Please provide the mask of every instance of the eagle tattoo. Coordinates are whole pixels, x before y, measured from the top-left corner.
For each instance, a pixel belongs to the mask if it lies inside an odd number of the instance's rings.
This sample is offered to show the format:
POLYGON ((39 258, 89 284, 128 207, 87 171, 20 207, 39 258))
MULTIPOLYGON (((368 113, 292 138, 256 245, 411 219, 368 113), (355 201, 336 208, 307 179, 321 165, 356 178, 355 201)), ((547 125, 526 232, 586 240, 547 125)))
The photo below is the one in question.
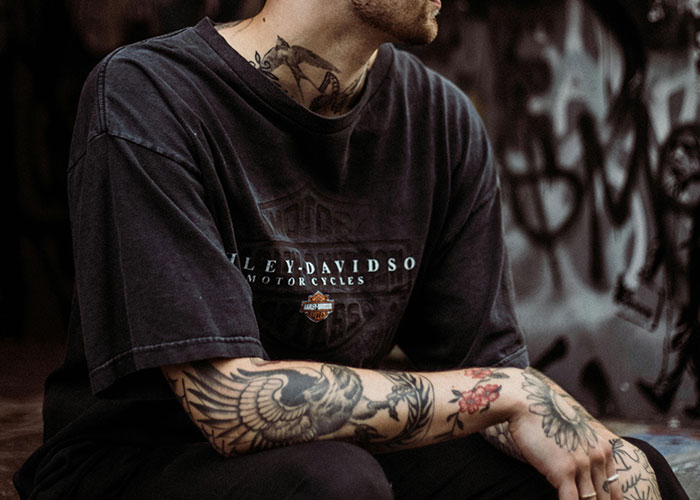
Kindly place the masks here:
POLYGON ((393 440, 398 444, 404 444, 420 438, 432 416, 432 385, 424 379, 406 373, 382 372, 393 384, 391 393, 382 401, 371 400, 364 396, 362 381, 355 371, 341 366, 323 364, 319 370, 273 369, 253 372, 241 369, 224 374, 206 362, 192 364, 183 374, 189 382, 188 387, 180 397, 193 420, 222 454, 229 455, 241 447, 254 451, 312 441, 332 434, 348 424, 354 426, 354 441, 368 443, 375 441, 389 441, 376 428, 363 422, 385 409, 393 420, 399 421, 397 406, 402 401, 408 401, 409 410, 405 429, 393 440))

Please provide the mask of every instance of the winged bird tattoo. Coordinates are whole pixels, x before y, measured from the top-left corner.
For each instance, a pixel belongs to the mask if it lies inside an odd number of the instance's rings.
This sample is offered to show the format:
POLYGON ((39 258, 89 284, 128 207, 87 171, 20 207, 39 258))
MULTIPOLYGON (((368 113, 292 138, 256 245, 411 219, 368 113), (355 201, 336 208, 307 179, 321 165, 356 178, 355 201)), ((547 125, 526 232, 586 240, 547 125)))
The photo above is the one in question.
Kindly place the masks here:
POLYGON ((275 45, 262 55, 257 50, 250 64, 260 71, 277 85, 280 86, 279 68, 286 68, 291 74, 296 84, 299 100, 304 102, 304 91, 301 83, 305 81, 315 90, 315 97, 309 99, 309 108, 316 112, 329 112, 333 114, 339 114, 349 107, 354 99, 358 96, 361 89, 370 65, 343 89, 338 75, 341 71, 334 65, 322 57, 310 50, 298 45, 292 45, 279 35, 275 45), (318 75, 318 69, 324 74, 321 80, 318 75), (318 85, 311 77, 321 82, 318 85))
POLYGON ((323 363, 319 370, 273 369, 253 372, 241 369, 234 373, 223 373, 207 362, 193 363, 184 373, 188 382, 187 388, 180 397, 191 416, 222 454, 228 455, 241 448, 255 451, 310 441, 330 435, 347 425, 354 426, 354 440, 359 442, 392 441, 364 422, 384 409, 392 419, 399 421, 396 405, 407 400, 409 408, 407 421, 403 430, 393 441, 399 445, 420 438, 432 418, 433 398, 432 386, 425 380, 406 373, 383 373, 393 384, 391 393, 382 401, 371 400, 364 396, 362 381, 352 369, 323 363))
POLYGON ((331 63, 306 48, 296 45, 291 45, 279 35, 275 46, 267 51, 263 57, 261 62, 261 66, 271 73, 281 66, 286 66, 291 72, 301 95, 303 95, 301 84, 301 80, 306 80, 313 84, 313 83, 306 75, 301 67, 302 63, 328 71, 338 73, 341 71, 331 63))

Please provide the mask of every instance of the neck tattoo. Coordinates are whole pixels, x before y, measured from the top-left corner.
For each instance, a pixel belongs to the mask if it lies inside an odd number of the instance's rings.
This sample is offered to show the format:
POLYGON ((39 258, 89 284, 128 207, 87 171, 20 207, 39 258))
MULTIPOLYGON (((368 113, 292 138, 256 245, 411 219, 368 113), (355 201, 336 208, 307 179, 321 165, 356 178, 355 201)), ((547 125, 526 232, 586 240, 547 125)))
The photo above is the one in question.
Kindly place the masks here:
POLYGON ((338 77, 340 70, 331 63, 308 49, 297 45, 291 45, 278 35, 276 45, 261 56, 259 52, 255 52, 254 59, 250 64, 279 86, 294 98, 314 112, 321 114, 334 115, 342 114, 350 109, 359 95, 369 68, 369 63, 364 69, 350 84, 343 88, 338 77), (283 88, 278 74, 285 69, 290 72, 295 84, 295 88, 283 88))

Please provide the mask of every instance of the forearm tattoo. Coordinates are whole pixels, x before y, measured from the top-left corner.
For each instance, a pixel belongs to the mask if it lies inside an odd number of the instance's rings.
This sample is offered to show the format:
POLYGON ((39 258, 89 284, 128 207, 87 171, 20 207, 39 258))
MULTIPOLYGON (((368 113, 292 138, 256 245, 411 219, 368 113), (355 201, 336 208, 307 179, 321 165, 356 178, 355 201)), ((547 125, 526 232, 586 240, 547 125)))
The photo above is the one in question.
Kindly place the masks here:
POLYGON ((388 404, 390 408, 389 413, 391 417, 398 421, 399 418, 395 408, 400 401, 406 401, 408 410, 405 424, 403 430, 381 445, 387 449, 394 449, 408 447, 423 440, 428 430, 433 417, 434 403, 434 392, 432 384, 427 378, 405 372, 382 371, 381 373, 393 383, 391 394, 387 396, 387 403, 369 403, 373 406, 378 407, 388 404))
POLYGON ((185 370, 183 378, 169 380, 176 394, 193 421, 222 455, 231 455, 239 451, 255 451, 311 441, 328 437, 347 426, 353 427, 352 441, 366 444, 379 443, 384 447, 403 447, 421 440, 431 425, 434 403, 434 391, 430 381, 421 376, 398 372, 381 372, 392 384, 391 392, 379 401, 366 398, 360 376, 350 368, 325 364, 318 370, 276 369, 253 371, 238 369, 224 374, 207 361, 192 364, 190 369, 185 370), (367 421, 384 410, 395 421, 401 421, 397 408, 400 403, 406 403, 408 411, 402 430, 395 436, 385 436, 367 421))
MULTIPOLYGON (((623 495, 625 500, 662 500, 656 479, 655 473, 648 461, 647 456, 637 448, 630 445, 618 438, 609 441, 612 448, 613 457, 616 467, 617 472, 626 476, 621 484, 623 495)), ((608 492, 608 487, 606 483, 603 488, 608 492)))
POLYGON ((310 96, 309 109, 318 113, 341 114, 349 108, 362 87, 368 67, 354 80, 345 89, 341 88, 339 76, 340 70, 331 63, 308 49, 297 45, 291 45, 284 39, 278 36, 276 44, 263 55, 256 51, 254 57, 250 64, 278 85, 280 78, 274 73, 285 67, 290 72, 296 84, 299 99, 302 103, 306 102, 302 85, 305 81, 308 87, 312 90, 314 96, 310 96), (313 78, 305 68, 320 70, 324 76, 313 78))
POLYGON ((595 446, 598 441, 597 435, 589 423, 593 418, 568 395, 554 386, 550 386, 547 377, 528 367, 523 373, 524 381, 521 386, 528 394, 527 399, 533 402, 528 408, 531 413, 542 417, 542 428, 546 436, 553 439, 561 448, 571 452, 576 451, 579 447, 587 453, 591 446, 595 446))
POLYGON ((448 440, 457 437, 459 431, 464 430, 464 424, 461 417, 466 413, 472 415, 478 412, 484 412, 488 410, 493 402, 499 398, 502 385, 495 383, 486 383, 510 377, 504 373, 486 368, 471 368, 464 371, 464 375, 470 379, 478 379, 476 383, 470 384, 472 387, 461 391, 456 389, 452 390, 453 397, 448 403, 457 405, 456 411, 447 415, 447 421, 452 423, 450 430, 436 436, 436 440, 448 440))

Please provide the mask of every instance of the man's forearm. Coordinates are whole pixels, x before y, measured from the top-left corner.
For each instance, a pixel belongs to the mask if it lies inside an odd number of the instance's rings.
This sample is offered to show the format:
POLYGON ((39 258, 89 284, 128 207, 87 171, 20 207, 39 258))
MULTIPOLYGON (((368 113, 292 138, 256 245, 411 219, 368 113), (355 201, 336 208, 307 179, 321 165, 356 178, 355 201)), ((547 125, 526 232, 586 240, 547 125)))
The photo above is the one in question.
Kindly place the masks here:
POLYGON ((644 498, 660 499, 654 474, 642 453, 606 429, 555 383, 534 370, 473 368, 427 373, 365 370, 314 362, 291 361, 265 362, 254 357, 168 366, 163 370, 174 391, 192 420, 220 453, 227 456, 317 440, 331 439, 352 441, 377 451, 386 451, 427 445, 481 431, 487 438, 510 454, 525 460, 539 470, 566 500, 594 495, 603 500, 632 499, 640 491, 644 498))
POLYGON ((522 398, 515 395, 521 384, 521 369, 463 369, 445 372, 423 373, 365 370, 312 362, 269 362, 248 358, 231 360, 195 363, 164 368, 164 373, 191 418, 220 453, 224 455, 244 453, 315 440, 328 439, 350 440, 380 451, 421 446, 474 433, 507 419, 522 398))

